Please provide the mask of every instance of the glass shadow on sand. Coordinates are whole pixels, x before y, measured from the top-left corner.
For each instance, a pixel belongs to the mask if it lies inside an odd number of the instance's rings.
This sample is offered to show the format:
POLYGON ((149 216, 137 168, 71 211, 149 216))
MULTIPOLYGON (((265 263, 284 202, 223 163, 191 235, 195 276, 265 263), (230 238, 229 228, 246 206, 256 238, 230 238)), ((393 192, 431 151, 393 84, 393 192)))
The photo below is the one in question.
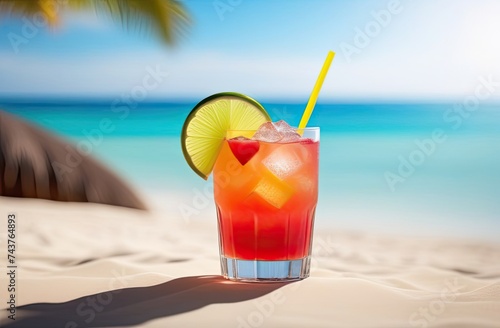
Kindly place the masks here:
POLYGON ((269 293, 287 284, 278 282, 274 283, 244 283, 229 281, 220 276, 192 276, 175 279, 158 285, 146 287, 139 287, 119 289, 85 296, 63 303, 38 303, 17 307, 16 320, 9 323, 3 327, 33 327, 46 328, 63 327, 67 328, 86 327, 120 327, 138 325, 147 321, 196 310, 211 304, 240 302, 253 299, 269 293))

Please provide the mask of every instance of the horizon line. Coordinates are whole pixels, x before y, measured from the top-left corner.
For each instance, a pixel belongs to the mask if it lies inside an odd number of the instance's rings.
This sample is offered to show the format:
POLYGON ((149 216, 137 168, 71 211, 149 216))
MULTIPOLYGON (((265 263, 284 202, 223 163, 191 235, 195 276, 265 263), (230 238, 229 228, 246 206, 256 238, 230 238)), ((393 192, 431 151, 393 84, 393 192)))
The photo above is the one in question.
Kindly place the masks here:
MULTIPOLYGON (((107 95, 94 95, 90 97, 81 95, 0 95, 0 105, 9 104, 20 104, 24 103, 29 104, 57 104, 94 103, 113 102, 121 99, 120 98, 107 95)), ((364 97, 339 97, 335 98, 318 99, 317 104, 321 105, 328 104, 449 104, 460 103, 464 99, 450 98, 442 98, 430 97, 426 98, 381 97, 374 97, 370 98, 364 97)), ((136 102, 142 104, 147 104, 170 103, 174 104, 197 103, 206 97, 193 96, 171 97, 162 97, 152 96, 147 99, 136 102)), ((305 99, 278 97, 263 97, 258 100, 260 103, 275 104, 306 104, 309 99, 305 99)), ((492 99, 481 103, 492 105, 500 104, 500 99, 492 99)))

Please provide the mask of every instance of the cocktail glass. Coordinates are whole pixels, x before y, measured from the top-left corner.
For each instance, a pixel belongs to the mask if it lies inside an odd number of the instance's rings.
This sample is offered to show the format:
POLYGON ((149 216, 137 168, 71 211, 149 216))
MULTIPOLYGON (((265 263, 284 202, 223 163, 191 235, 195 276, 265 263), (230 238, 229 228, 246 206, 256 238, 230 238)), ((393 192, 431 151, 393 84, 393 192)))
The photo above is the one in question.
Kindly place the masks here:
POLYGON ((218 221, 221 268, 223 276, 231 280, 246 281, 283 281, 303 279, 309 276, 313 227, 318 194, 319 128, 306 128, 297 131, 302 137, 298 140, 291 142, 267 142, 241 138, 233 139, 240 136, 251 138, 256 131, 229 131, 220 151, 213 170, 215 199, 218 221), (240 157, 235 156, 235 151, 240 157))

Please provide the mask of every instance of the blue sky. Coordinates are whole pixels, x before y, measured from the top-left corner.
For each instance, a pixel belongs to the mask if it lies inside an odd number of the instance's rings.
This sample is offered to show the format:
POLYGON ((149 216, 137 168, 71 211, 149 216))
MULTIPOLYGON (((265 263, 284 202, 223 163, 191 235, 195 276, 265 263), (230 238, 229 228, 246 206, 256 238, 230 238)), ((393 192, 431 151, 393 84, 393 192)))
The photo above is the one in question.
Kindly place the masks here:
MULTIPOLYGON (((500 2, 493 0, 460 1, 446 0, 333 1, 265 0, 220 0, 227 11, 217 11, 214 1, 184 0, 185 5, 193 20, 192 26, 176 47, 165 46, 156 37, 135 31, 127 32, 118 24, 90 12, 82 13, 66 12, 60 27, 54 30, 41 28, 27 35, 23 31, 27 21, 33 22, 33 17, 0 18, 0 98, 14 95, 43 96, 90 96, 115 98, 141 84, 150 66, 169 75, 147 93, 149 98, 199 98, 219 91, 236 91, 248 94, 258 99, 307 99, 328 50, 333 49, 337 54, 320 96, 321 100, 414 100, 461 99, 473 93, 481 77, 500 82, 500 2), (15 47, 11 41, 13 34, 23 37, 26 42, 15 47)), ((499 91, 492 94, 489 100, 500 100, 499 91)))

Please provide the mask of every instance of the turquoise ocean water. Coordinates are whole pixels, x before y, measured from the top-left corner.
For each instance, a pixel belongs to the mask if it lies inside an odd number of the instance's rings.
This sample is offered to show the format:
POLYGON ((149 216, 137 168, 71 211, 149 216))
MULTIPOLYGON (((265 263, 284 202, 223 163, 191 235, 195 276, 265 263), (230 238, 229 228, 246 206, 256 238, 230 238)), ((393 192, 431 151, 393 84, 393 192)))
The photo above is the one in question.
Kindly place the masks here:
MULTIPOLYGON (((317 213, 316 229, 331 227, 342 229, 438 236, 458 236, 477 239, 500 240, 500 104, 481 105, 473 111, 467 111, 454 102, 434 104, 403 103, 381 104, 318 104, 308 125, 321 127, 320 166, 320 196, 317 213)), ((106 101, 59 100, 0 100, 0 108, 22 117, 71 140, 108 164, 148 198, 162 199, 176 197, 174 204, 181 202, 191 205, 198 192, 209 193, 211 181, 205 182, 192 172, 185 162, 181 149, 179 136, 184 120, 196 101, 185 101, 176 103, 154 102, 128 104, 106 101)), ((274 120, 283 119, 294 125, 298 125, 304 104, 263 103, 274 120)), ((200 207, 190 220, 216 219, 211 207, 200 207)), ((179 207, 171 204, 164 215, 177 214, 179 207)))

